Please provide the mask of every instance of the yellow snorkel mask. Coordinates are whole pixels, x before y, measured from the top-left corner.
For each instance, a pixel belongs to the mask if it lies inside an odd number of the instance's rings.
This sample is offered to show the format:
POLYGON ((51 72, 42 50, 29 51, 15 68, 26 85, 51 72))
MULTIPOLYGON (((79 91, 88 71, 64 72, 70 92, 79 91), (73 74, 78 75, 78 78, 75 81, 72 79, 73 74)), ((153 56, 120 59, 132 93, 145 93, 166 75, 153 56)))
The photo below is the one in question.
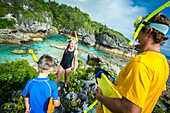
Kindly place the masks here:
MULTIPOLYGON (((133 36, 131 41, 129 42, 129 46, 133 46, 137 38, 139 33, 143 26, 145 26, 144 22, 145 23, 147 23, 150 18, 151 20, 151 18, 162 10, 169 6, 170 6, 170 1, 167 2, 153 12, 144 19, 141 18, 143 17, 138 17, 138 19, 134 22, 134 26, 137 28, 133 36)), ((162 26, 161 24, 161 28, 165 29, 166 30, 162 32, 165 34, 165 32, 167 29, 167 27, 166 26, 162 26)), ((151 25, 153 26, 157 26, 157 25, 151 25)), ((159 26, 160 26, 159 24, 158 27, 159 26)))
POLYGON ((73 31, 75 35, 75 37, 71 37, 69 41, 76 40, 74 41, 78 42, 77 34, 76 31, 73 31))
MULTIPOLYGON (((74 40, 74 41, 78 42, 78 40, 76 31, 73 31, 75 35, 75 37, 72 37, 68 40, 70 41, 74 40)), ((75 47, 76 51, 78 47, 77 48, 78 44, 79 43, 77 43, 75 47)))

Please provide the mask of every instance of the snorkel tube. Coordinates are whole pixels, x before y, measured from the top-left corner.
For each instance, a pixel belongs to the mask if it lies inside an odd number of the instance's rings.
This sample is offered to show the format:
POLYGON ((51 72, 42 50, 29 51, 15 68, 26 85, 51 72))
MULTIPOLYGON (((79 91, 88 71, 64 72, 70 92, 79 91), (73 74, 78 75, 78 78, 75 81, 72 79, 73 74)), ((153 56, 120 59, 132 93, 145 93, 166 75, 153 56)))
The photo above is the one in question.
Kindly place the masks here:
POLYGON ((76 40, 74 41, 78 42, 77 34, 76 31, 73 31, 75 35, 75 37, 71 37, 69 41, 76 40))
POLYGON ((75 35, 76 40, 77 39, 77 35, 76 31, 73 31, 75 35))
MULTIPOLYGON (((32 57, 36 62, 38 65, 38 60, 34 54, 32 49, 30 49, 29 52, 32 57)), ((57 58, 54 58, 56 62, 56 67, 58 65, 59 61, 57 58)))
POLYGON ((96 100, 88 107, 87 105, 83 105, 84 111, 83 109, 83 113, 86 113, 95 106, 98 102, 98 100, 96 100))
MULTIPOLYGON (((75 40, 74 41, 78 42, 77 34, 76 31, 73 31, 75 35, 75 37, 71 37, 69 41, 75 40)), ((77 51, 77 45, 79 44, 76 44, 75 48, 77 51)))
POLYGON ((38 62, 38 60, 35 55, 34 56, 33 50, 30 49, 29 52, 33 59, 37 62, 38 62))
POLYGON ((149 15, 143 20, 142 21, 142 17, 140 17, 136 20, 134 24, 135 26, 139 24, 138 29, 137 27, 136 31, 133 36, 131 41, 129 42, 129 46, 132 46, 134 43, 139 33, 143 26, 146 26, 142 23, 144 22, 148 22, 149 18, 150 20, 151 18, 162 10, 169 6, 170 6, 170 1, 167 2, 153 12, 149 15), (137 22, 140 21, 141 21, 141 23, 137 22))

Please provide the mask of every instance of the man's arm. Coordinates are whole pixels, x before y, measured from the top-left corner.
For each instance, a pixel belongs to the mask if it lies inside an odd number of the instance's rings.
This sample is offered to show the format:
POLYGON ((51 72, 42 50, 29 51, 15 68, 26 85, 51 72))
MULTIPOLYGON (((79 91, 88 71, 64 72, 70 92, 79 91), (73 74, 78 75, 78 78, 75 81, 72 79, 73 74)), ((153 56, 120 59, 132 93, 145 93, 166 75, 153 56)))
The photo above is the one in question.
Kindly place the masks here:
POLYGON ((97 89, 97 98, 100 102, 104 104, 106 108, 107 107, 111 112, 120 113, 141 113, 142 109, 143 108, 141 108, 124 97, 121 98, 123 99, 117 98, 111 98, 105 97, 103 96, 101 91, 99 87, 97 89))
POLYGON ((29 101, 29 97, 24 97, 25 104, 26 108, 25 113, 29 113, 30 109, 29 101))
POLYGON ((58 100, 54 100, 54 104, 56 108, 57 107, 60 105, 60 97, 58 97, 59 99, 58 100))

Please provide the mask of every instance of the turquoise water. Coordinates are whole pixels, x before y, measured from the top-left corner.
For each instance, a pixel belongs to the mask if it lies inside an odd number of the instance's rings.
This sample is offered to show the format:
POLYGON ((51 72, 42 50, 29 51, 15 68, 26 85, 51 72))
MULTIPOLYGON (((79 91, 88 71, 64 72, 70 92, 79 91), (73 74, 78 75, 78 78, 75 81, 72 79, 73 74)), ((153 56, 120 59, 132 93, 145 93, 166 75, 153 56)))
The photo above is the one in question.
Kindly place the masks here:
MULTIPOLYGON (((0 63, 4 63, 6 59, 7 60, 11 62, 13 59, 13 61, 17 60, 24 59, 28 60, 31 66, 35 67, 37 66, 35 62, 31 56, 28 52, 29 49, 33 49, 35 54, 37 58, 39 58, 44 54, 48 54, 56 58, 60 61, 62 57, 64 50, 58 49, 53 47, 49 47, 49 44, 51 44, 63 46, 67 46, 68 44, 67 40, 69 39, 60 35, 56 34, 56 36, 54 36, 51 38, 44 38, 44 42, 34 42, 26 46, 22 46, 14 44, 0 44, 0 63), (23 55, 17 55, 10 52, 14 50, 23 50, 27 52, 27 53, 23 55)), ((92 47, 90 47, 83 45, 79 42, 78 44, 78 48, 80 48, 80 49, 88 52, 98 57, 103 59, 107 59, 112 62, 124 66, 127 64, 122 62, 121 63, 120 59, 127 60, 129 59, 125 59, 112 54, 110 54, 92 47)), ((169 45, 170 41, 168 43, 164 43, 166 44, 162 47, 161 48, 161 52, 166 55, 166 56, 170 61, 169 57, 170 49, 169 45)), ((80 59, 84 61, 86 64, 88 53, 82 51, 78 51, 78 59, 80 59)), ((113 67, 117 72, 117 75, 120 71, 120 69, 118 66, 112 65, 113 67)))
MULTIPOLYGON (((62 35, 58 35, 51 38, 44 38, 44 41, 42 42, 34 42, 26 46, 22 46, 14 44, 0 44, 0 63, 4 63, 6 59, 7 60, 11 62, 12 61, 23 59, 24 59, 28 60, 31 66, 36 67, 36 63, 35 62, 31 56, 28 52, 29 49, 33 49, 36 57, 39 58, 44 54, 48 54, 56 58, 60 61, 62 57, 64 50, 55 48, 54 47, 50 47, 49 44, 51 44, 63 46, 67 46, 68 44, 67 40, 69 39, 65 37, 60 36, 62 35), (26 51, 26 54, 22 55, 14 54, 10 52, 14 50, 22 50, 26 51)), ((110 54, 92 47, 90 47, 83 45, 80 43, 78 43, 78 48, 81 48, 79 49, 89 52, 87 53, 82 51, 78 51, 78 59, 80 59, 84 61, 86 64, 88 53, 90 53, 94 55, 103 59, 110 59, 108 60, 112 62, 120 65, 124 66, 127 64, 122 62, 118 59, 122 59, 126 60, 128 59, 121 58, 112 54, 110 54), (115 57, 114 59, 112 58, 115 57)), ((117 72, 117 74, 119 73, 120 69, 118 66, 112 65, 113 67, 117 72)))

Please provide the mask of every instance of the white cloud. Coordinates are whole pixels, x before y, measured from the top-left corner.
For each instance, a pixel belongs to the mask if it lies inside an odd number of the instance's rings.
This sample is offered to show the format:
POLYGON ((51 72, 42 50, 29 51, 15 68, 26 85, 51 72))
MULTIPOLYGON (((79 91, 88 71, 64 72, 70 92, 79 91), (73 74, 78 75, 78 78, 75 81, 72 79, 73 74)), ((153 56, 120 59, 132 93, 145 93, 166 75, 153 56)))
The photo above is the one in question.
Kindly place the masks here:
POLYGON ((73 7, 77 6, 76 7, 80 8, 81 11, 88 13, 93 21, 96 21, 108 26, 109 28, 113 28, 118 31, 120 32, 126 37, 130 39, 131 39, 132 36, 134 32, 133 22, 139 17, 137 16, 144 16, 148 13, 146 13, 146 8, 137 6, 134 5, 132 0, 58 0, 55 2, 63 3, 71 6, 73 7))

